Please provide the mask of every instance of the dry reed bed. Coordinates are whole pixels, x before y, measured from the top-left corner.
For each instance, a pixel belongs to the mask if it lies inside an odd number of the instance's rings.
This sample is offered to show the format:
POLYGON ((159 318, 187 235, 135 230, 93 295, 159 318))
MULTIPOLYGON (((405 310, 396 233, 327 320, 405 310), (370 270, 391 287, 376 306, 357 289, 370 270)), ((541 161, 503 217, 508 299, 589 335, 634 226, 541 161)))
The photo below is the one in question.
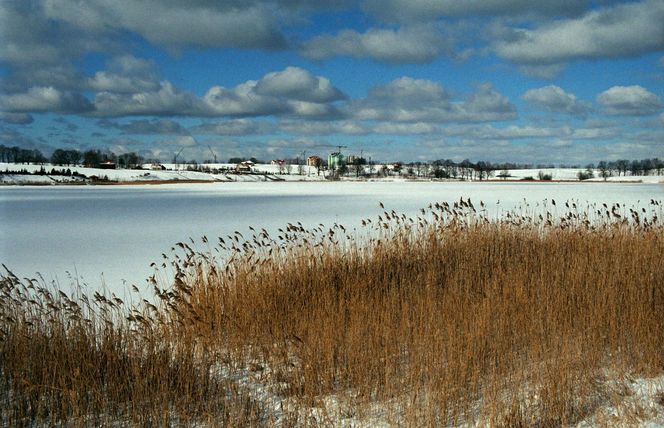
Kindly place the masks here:
POLYGON ((348 231, 342 226, 306 228, 291 223, 274 237, 262 230, 245 239, 239 231, 212 244, 204 237, 202 250, 180 242, 178 252, 164 258, 160 267, 174 271, 173 282, 166 288, 156 273, 151 280, 154 297, 131 306, 112 296, 61 293, 36 280, 20 280, 8 272, 1 282, 0 329, 0 420, 12 425, 67 423, 77 425, 117 422, 136 424, 267 425, 369 423, 379 421, 410 426, 488 423, 495 425, 557 426, 579 422, 622 393, 609 382, 629 376, 664 373, 664 229, 659 223, 663 208, 657 200, 638 210, 618 205, 557 205, 549 200, 536 210, 523 208, 492 220, 482 206, 463 200, 452 203, 434 204, 414 218, 386 210, 377 218, 364 220, 364 231, 348 231))

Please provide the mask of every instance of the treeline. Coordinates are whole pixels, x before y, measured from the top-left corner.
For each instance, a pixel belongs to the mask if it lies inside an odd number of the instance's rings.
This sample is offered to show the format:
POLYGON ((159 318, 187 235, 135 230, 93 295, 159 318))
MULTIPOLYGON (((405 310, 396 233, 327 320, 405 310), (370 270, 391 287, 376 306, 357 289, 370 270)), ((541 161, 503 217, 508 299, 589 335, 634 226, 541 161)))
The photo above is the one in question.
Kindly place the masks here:
MULTIPOLYGON (((528 169, 550 169, 556 167, 552 164, 542 164, 494 163, 487 161, 472 162, 467 159, 460 162, 456 162, 450 159, 434 161, 430 164, 417 162, 407 164, 406 172, 411 175, 426 176, 433 176, 437 178, 486 179, 494 176, 503 177, 509 176, 509 170, 528 169)), ((599 176, 605 178, 613 176, 639 175, 664 175, 664 161, 657 158, 647 158, 640 160, 631 160, 624 159, 613 161, 601 161, 596 164, 591 163, 582 167, 578 165, 561 165, 560 168, 585 169, 584 174, 589 174, 596 171, 599 176)))
POLYGON ((0 144, 0 162, 11 163, 45 163, 49 160, 38 150, 22 149, 17 146, 9 147, 0 144))
POLYGON ((4 174, 21 175, 33 175, 42 176, 46 175, 55 176, 61 176, 72 177, 87 178, 87 176, 76 171, 68 168, 65 170, 53 168, 49 171, 42 166, 39 170, 29 171, 25 168, 19 170, 15 170, 11 171, 7 169, 5 170, 4 174))
POLYGON ((82 152, 75 150, 70 150, 56 149, 51 156, 51 163, 55 165, 77 165, 81 164, 87 167, 96 167, 105 162, 111 162, 116 164, 122 168, 134 168, 141 165, 144 161, 143 157, 133 152, 117 155, 111 151, 89 150, 82 152))
POLYGON ((81 151, 72 149, 55 149, 50 158, 45 157, 42 152, 36 149, 22 149, 16 146, 8 147, 0 144, 0 162, 10 163, 37 164, 43 164, 49 162, 54 165, 61 166, 73 166, 98 167, 101 163, 108 162, 112 162, 123 168, 134 168, 140 166, 144 161, 143 157, 133 152, 117 155, 111 151, 104 151, 93 149, 85 151, 81 151))
POLYGON ((651 159, 634 160, 600 161, 596 166, 592 164, 588 165, 587 168, 592 169, 597 169, 602 177, 606 177, 616 175, 620 176, 621 175, 626 176, 628 171, 632 175, 661 175, 664 171, 664 161, 657 158, 653 158, 651 159))

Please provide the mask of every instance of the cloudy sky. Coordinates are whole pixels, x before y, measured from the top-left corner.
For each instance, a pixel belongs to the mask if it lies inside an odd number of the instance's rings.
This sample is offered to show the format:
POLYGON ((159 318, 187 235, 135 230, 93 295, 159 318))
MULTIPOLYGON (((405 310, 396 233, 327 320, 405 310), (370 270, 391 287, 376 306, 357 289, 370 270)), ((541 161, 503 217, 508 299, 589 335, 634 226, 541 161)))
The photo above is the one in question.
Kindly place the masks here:
POLYGON ((0 144, 40 149, 48 155, 55 148, 100 148, 121 152, 132 151, 169 161, 180 148, 185 159, 211 159, 210 146, 220 160, 235 156, 254 156, 265 159, 293 157, 302 152, 324 154, 334 145, 347 145, 346 153, 362 153, 376 160, 427 161, 440 158, 566 164, 594 162, 604 159, 664 157, 664 0, 623 1, 605 0, 330 0, 0 0, 0 144))

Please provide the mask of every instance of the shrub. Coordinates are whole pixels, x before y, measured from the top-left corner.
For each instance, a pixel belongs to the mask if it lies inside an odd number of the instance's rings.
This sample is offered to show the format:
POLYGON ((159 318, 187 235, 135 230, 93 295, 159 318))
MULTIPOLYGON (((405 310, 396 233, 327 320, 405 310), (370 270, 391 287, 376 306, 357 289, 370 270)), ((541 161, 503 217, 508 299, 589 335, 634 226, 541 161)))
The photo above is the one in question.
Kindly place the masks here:
POLYGON ((538 180, 543 181, 550 181, 552 180, 552 176, 551 174, 547 174, 542 171, 539 171, 538 174, 538 180))

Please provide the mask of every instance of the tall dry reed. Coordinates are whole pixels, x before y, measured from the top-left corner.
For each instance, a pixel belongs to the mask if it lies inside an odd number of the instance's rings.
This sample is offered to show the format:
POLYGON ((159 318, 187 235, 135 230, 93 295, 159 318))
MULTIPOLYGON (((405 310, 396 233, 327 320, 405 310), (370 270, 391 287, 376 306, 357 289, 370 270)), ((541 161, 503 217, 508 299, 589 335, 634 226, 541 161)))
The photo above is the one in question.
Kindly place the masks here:
POLYGON ((475 423, 510 426, 557 426, 582 420, 616 396, 608 381, 630 375, 662 374, 664 368, 664 228, 658 223, 663 211, 657 200, 638 210, 618 205, 557 206, 548 200, 540 210, 521 209, 492 219, 481 206, 464 199, 453 203, 434 204, 414 218, 386 210, 377 218, 363 220, 364 230, 350 232, 340 225, 306 229, 300 224, 290 224, 274 236, 256 229, 247 239, 239 232, 212 243, 203 237, 203 250, 181 242, 177 253, 160 262, 175 273, 168 287, 155 277, 151 280, 154 295, 139 305, 128 305, 111 296, 67 296, 37 281, 20 280, 9 273, 3 277, 0 331, 1 419, 9 424, 58 423, 81 424, 115 421, 137 424, 268 425, 381 422, 415 426, 475 423))

